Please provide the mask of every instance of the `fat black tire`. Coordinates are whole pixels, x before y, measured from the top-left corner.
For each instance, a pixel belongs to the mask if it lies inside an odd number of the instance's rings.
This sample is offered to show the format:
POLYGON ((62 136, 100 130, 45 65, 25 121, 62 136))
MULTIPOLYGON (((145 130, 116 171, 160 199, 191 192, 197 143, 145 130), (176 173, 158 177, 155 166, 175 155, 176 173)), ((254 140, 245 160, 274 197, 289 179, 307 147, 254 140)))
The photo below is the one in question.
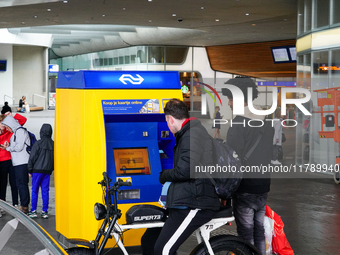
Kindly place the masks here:
MULTIPOLYGON (((238 241, 230 240, 229 240, 227 236, 216 236, 214 239, 214 237, 210 239, 210 243, 212 248, 215 255, 253 255, 253 253, 249 247, 244 243, 238 241)), ((209 253, 203 241, 202 243, 195 248, 191 253, 190 255, 209 255, 209 253)))
POLYGON ((334 180, 336 184, 339 184, 340 182, 340 173, 339 172, 335 172, 334 175, 334 180))
POLYGON ((66 250, 66 252, 70 255, 95 255, 95 251, 92 249, 81 247, 73 247, 66 250))

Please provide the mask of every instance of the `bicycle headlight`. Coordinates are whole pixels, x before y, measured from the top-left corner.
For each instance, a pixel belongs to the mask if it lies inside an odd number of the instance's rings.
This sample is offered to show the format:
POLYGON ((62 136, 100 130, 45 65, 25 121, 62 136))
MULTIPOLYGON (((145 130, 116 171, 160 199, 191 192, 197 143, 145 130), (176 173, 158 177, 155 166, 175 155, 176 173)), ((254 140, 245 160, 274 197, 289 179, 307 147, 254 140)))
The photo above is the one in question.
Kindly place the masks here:
POLYGON ((96 203, 94 207, 94 212, 96 220, 100 220, 104 219, 107 213, 107 211, 104 205, 99 203, 96 203))

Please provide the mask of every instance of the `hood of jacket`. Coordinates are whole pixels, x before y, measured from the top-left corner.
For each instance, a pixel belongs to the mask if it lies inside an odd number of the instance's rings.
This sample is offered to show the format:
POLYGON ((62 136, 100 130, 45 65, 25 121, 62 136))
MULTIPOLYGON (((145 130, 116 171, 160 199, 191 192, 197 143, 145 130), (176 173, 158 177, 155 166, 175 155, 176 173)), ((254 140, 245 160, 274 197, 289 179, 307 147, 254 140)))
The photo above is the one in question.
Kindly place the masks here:
POLYGON ((21 126, 17 120, 15 119, 10 115, 8 115, 2 122, 2 124, 7 126, 11 128, 13 132, 14 134, 16 130, 21 127, 21 126))
POLYGON ((41 138, 46 137, 51 138, 52 134, 52 126, 49 124, 45 124, 47 123, 43 124, 40 130, 40 136, 41 138))

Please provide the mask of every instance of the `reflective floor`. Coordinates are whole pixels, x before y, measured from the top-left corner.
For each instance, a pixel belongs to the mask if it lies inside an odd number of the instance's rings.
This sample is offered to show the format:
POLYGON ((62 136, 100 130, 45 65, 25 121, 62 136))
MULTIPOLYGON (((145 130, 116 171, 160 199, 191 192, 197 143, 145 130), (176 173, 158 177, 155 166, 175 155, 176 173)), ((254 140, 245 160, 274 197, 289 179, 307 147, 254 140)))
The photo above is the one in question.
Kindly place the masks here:
MULTIPOLYGON (((321 174, 314 174, 308 173, 306 177, 312 178, 279 178, 272 179, 271 190, 268 199, 268 205, 280 216, 285 225, 284 231, 295 254, 300 255, 327 254, 331 255, 340 254, 340 185, 335 184, 331 175, 321 174)), ((38 242, 23 226, 19 226, 10 240, 5 249, 0 254, 33 254, 40 249, 38 242)), ((28 117, 26 127, 38 136, 40 128, 43 123, 50 123, 54 128, 54 111, 43 111, 41 112, 33 112, 24 115, 28 117)), ((49 219, 43 219, 39 217, 34 220, 44 228, 52 237, 57 238, 57 234, 55 230, 54 189, 54 183, 52 177, 50 198, 49 219)), ((287 140, 283 145, 284 154, 283 165, 289 165, 294 162, 295 152, 295 130, 292 128, 284 130, 287 140)), ((177 254, 181 255, 187 255, 196 245, 196 240, 193 234, 182 246, 177 254)), ((220 229, 218 234, 236 234, 236 227, 234 223, 232 226, 227 226, 220 229)), ((8 215, 4 215, 0 220, 0 230, 6 222, 12 218, 8 215)), ((202 120, 208 131, 213 134, 210 121, 202 120)), ((110 251, 106 254, 122 254, 118 251, 110 251)), ((225 137, 226 131, 222 126, 222 136, 225 137)), ((10 201, 10 191, 7 195, 8 201, 10 201)))

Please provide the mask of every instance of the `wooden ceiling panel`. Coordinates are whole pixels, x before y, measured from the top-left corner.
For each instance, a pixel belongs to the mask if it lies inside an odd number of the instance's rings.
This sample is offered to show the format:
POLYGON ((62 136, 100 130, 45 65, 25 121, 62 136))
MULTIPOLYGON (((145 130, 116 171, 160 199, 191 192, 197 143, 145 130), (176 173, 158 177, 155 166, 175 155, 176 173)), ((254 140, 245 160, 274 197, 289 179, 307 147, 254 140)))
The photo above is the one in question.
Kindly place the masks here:
POLYGON ((255 43, 218 46, 214 46, 206 47, 210 63, 213 70, 260 78, 273 77, 296 77, 296 63, 281 63, 275 64, 271 52, 271 47, 295 45, 297 40, 282 40, 284 41, 279 41, 255 43))

